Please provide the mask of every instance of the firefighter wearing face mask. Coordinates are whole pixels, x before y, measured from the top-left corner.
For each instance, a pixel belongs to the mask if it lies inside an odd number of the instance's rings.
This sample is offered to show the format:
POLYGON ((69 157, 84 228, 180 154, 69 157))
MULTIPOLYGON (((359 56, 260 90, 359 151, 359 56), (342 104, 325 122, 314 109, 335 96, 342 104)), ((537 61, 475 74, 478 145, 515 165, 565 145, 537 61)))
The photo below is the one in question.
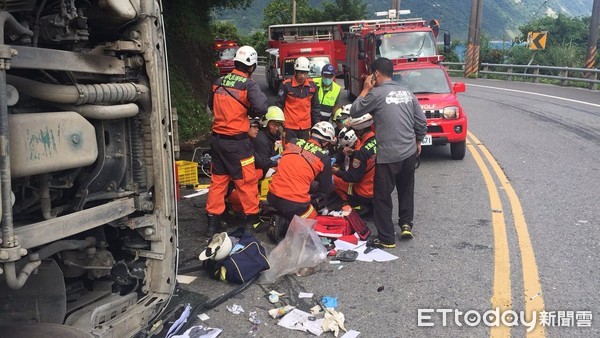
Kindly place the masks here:
POLYGON ((318 88, 318 97, 320 105, 320 121, 329 121, 333 112, 335 112, 340 105, 339 103, 340 99, 341 86, 335 82, 335 70, 332 64, 326 64, 322 69, 320 78, 315 78, 314 81, 318 88))

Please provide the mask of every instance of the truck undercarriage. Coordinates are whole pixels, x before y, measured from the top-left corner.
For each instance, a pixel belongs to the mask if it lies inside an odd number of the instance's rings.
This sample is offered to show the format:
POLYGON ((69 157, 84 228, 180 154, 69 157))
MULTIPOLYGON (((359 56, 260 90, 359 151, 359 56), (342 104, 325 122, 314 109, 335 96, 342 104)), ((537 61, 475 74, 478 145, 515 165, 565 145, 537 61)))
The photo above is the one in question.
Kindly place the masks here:
POLYGON ((161 311, 172 293, 175 283, 176 251, 176 211, 167 63, 160 3, 149 0, 56 0, 4 0, 0 17, 0 166, 2 230, 0 249, 0 336, 31 336, 34 331, 65 336, 79 330, 100 337, 129 337, 142 329, 161 311))

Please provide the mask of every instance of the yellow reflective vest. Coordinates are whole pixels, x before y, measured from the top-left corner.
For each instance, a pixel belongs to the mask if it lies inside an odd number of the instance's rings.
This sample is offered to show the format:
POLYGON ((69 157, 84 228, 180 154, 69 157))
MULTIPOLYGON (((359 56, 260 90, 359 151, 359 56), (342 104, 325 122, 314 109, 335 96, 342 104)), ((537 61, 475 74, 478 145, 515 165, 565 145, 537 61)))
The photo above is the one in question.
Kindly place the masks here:
POLYGON ((338 100, 339 95, 341 91, 341 86, 334 81, 332 85, 328 91, 325 91, 322 85, 322 77, 312 79, 318 87, 318 98, 321 108, 321 112, 320 112, 322 120, 327 120, 330 118, 333 111, 333 108, 338 100))

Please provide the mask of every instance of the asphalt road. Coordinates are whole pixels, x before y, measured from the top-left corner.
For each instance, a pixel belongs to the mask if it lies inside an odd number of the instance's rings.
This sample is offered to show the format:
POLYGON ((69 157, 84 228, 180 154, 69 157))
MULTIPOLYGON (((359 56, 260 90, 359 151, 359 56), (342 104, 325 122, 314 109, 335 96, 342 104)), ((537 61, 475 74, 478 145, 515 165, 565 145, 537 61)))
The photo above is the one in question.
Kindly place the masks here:
MULTIPOLYGON (((332 296, 338 299, 338 310, 345 315, 346 328, 361 331, 361 337, 481 337, 493 334, 524 336, 528 327, 520 321, 507 321, 512 327, 496 327, 491 329, 483 323, 471 326, 456 312, 474 310, 481 314, 498 306, 502 313, 525 311, 546 311, 555 324, 550 326, 537 325, 533 332, 537 337, 600 337, 600 296, 598 289, 600 282, 600 214, 599 210, 600 168, 600 94, 588 90, 480 79, 467 81, 467 91, 459 96, 468 115, 470 132, 467 155, 463 161, 450 160, 449 147, 424 148, 421 167, 417 171, 416 195, 415 238, 409 241, 399 241, 398 246, 388 251, 400 258, 388 263, 345 262, 342 267, 326 264, 317 272, 307 277, 289 276, 280 279, 273 285, 254 285, 216 308, 205 312, 210 318, 204 325, 223 329, 222 337, 248 337, 253 326, 248 320, 249 312, 256 310, 262 322, 255 333, 257 337, 308 336, 312 335, 277 326, 275 320, 268 317, 267 310, 274 307, 265 297, 271 289, 288 294, 284 301, 306 311, 316 304, 315 300, 298 299, 298 291, 311 292, 318 296, 332 296), (238 315, 231 314, 225 307, 240 304, 246 312, 238 315), (421 317, 421 323, 434 326, 419 326, 419 310, 431 318, 421 317), (447 321, 443 324, 444 310, 447 321)), ((205 222, 202 197, 179 202, 181 266, 193 264, 204 243, 201 235, 205 222)), ((210 280, 201 271, 187 274, 198 278, 182 287, 214 299, 235 286, 210 280)), ((263 69, 258 69, 254 76, 267 94, 263 69)), ((263 232, 256 237, 268 243, 263 232)))

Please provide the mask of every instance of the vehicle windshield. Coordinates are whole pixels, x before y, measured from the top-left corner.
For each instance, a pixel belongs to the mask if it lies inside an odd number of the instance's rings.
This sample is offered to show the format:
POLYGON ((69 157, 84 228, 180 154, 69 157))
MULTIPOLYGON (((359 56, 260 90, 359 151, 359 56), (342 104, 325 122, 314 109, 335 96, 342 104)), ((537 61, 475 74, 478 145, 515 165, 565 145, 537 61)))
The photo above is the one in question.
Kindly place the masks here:
POLYGON ((214 56, 217 61, 226 60, 233 60, 237 51, 240 48, 237 46, 235 47, 228 48, 222 49, 218 49, 214 50, 214 56))
POLYGON ((437 94, 450 93, 451 89, 444 71, 438 68, 431 68, 429 69, 419 69, 395 71, 392 77, 392 79, 408 89, 415 94, 433 93, 437 94))
MULTIPOLYGON (((312 57, 308 57, 310 64, 310 70, 307 76, 312 78, 321 76, 321 70, 323 66, 330 63, 330 60, 328 56, 316 56, 312 57)), ((289 77, 293 76, 294 72, 294 66, 295 58, 290 59, 286 59, 284 63, 284 76, 289 77)))
POLYGON ((423 31, 419 32, 411 31, 413 32, 406 32, 386 34, 378 37, 376 53, 377 57, 384 57, 390 59, 396 59, 406 57, 410 57, 433 56, 437 55, 435 40, 432 32, 423 31))

